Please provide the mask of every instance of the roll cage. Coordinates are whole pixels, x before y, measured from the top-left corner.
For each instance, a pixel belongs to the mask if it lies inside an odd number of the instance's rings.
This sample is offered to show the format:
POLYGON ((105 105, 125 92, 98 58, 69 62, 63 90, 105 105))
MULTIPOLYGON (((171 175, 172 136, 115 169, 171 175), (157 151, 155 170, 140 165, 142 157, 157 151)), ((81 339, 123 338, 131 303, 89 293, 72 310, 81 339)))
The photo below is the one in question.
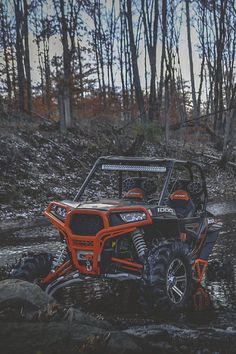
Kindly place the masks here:
POLYGON ((206 210, 207 198, 207 193, 205 177, 202 169, 200 165, 196 162, 172 159, 160 159, 152 157, 131 157, 109 156, 105 156, 97 159, 94 165, 78 191, 74 199, 75 202, 80 201, 86 188, 87 187, 97 171, 100 169, 110 171, 115 171, 119 173, 119 198, 123 197, 122 196, 122 189, 123 173, 128 171, 133 172, 161 172, 166 173, 164 184, 161 192, 159 201, 157 205, 163 205, 164 201, 167 196, 168 189, 173 173, 176 168, 186 168, 189 172, 190 177, 192 182, 194 179, 194 175, 193 168, 196 168, 200 176, 203 189, 203 210, 206 210))

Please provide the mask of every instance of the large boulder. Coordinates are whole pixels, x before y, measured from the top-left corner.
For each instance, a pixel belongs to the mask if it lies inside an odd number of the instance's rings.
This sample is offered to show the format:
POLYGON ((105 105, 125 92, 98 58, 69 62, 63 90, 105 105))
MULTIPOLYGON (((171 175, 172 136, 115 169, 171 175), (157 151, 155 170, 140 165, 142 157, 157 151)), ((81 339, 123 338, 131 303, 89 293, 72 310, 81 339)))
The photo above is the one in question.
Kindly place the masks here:
POLYGON ((135 337, 133 337, 123 332, 115 331, 111 332, 109 337, 107 341, 106 347, 107 353, 111 353, 130 354, 142 354, 146 352, 139 346, 135 340, 135 337))
POLYGON ((83 324, 88 326, 95 327, 106 330, 110 330, 109 331, 114 329, 113 327, 108 321, 104 320, 98 319, 92 315, 89 314, 84 312, 77 308, 70 307, 67 311, 64 318, 70 322, 70 323, 75 322, 73 323, 83 324))
POLYGON ((40 353, 47 354, 64 354, 62 353, 73 354, 77 353, 84 354, 154 354, 141 349, 134 339, 134 338, 125 333, 117 331, 109 332, 97 327, 85 325, 66 321, 54 322, 42 322, 2 323, 0 320, 0 344, 1 352, 5 354, 36 354, 40 353))
POLYGON ((0 312, 1 318, 8 317, 9 313, 12 315, 14 313, 17 320, 18 316, 23 317, 30 319, 33 317, 34 313, 40 310, 45 310, 49 306, 53 306, 55 300, 51 297, 46 294, 38 285, 21 280, 17 279, 7 279, 0 282, 0 312))
POLYGON ((235 353, 236 343, 236 329, 229 327, 225 329, 209 327, 194 327, 186 325, 179 326, 172 324, 160 324, 156 325, 135 326, 131 327, 124 331, 127 334, 145 341, 154 348, 156 348, 157 352, 161 349, 160 353, 189 353, 210 354, 214 353, 227 354, 235 353))

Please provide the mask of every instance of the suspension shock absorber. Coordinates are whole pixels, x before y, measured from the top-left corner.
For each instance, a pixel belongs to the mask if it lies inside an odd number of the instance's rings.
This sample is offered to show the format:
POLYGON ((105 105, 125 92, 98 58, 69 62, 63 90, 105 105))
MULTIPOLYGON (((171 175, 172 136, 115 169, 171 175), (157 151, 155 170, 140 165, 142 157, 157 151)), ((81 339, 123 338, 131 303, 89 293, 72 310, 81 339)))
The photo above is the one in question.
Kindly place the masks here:
POLYGON ((52 265, 52 271, 55 272, 56 268, 57 268, 64 263, 66 259, 68 254, 67 247, 66 243, 64 242, 62 246, 58 251, 54 257, 52 265))
POLYGON ((139 229, 138 229, 132 233, 131 237, 136 250, 139 257, 142 258, 145 254, 147 250, 147 248, 146 243, 143 236, 143 231, 139 229))

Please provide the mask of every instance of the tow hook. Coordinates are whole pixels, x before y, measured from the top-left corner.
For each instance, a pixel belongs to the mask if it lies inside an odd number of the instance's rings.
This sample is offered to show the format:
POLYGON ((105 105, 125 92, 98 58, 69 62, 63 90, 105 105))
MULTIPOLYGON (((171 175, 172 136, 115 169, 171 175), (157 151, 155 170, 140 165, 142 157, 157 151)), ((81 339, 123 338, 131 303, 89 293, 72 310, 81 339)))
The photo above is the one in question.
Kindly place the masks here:
POLYGON ((92 271, 92 265, 93 257, 90 256, 92 255, 86 255, 86 269, 88 272, 92 271))

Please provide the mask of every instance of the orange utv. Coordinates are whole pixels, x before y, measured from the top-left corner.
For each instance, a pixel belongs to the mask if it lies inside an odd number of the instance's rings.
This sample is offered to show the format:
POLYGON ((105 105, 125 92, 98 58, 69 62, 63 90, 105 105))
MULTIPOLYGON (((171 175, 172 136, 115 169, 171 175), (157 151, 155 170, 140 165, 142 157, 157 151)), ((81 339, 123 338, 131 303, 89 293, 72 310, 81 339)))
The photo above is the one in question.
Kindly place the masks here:
POLYGON ((166 311, 182 311, 200 288, 208 263, 208 259, 219 233, 221 226, 206 209, 207 201, 207 192, 204 174, 200 165, 194 162, 143 157, 123 157, 111 156, 98 158, 74 199, 50 203, 44 213, 59 232, 62 243, 61 249, 54 255, 43 253, 22 258, 11 272, 10 277, 39 283, 47 293, 53 295, 60 288, 83 281, 100 278, 120 281, 129 280, 138 281, 143 289, 142 295, 152 309, 166 309, 166 311))

